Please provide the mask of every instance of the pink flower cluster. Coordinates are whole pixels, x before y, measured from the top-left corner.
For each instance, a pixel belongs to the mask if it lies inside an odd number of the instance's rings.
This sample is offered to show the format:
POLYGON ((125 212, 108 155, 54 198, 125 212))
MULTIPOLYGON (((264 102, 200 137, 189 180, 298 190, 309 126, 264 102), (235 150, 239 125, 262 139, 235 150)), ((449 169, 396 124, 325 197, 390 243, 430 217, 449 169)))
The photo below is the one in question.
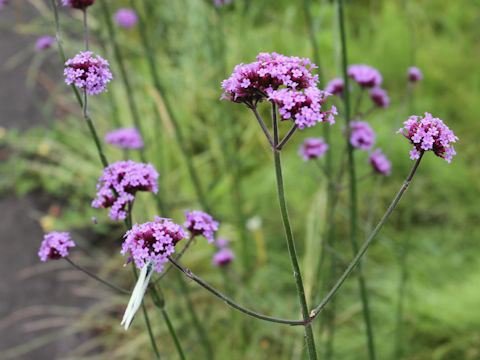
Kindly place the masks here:
POLYGON ((374 144, 375 140, 375 133, 371 127, 367 122, 361 121, 351 121, 350 124, 351 129, 350 132, 350 142, 354 148, 358 148, 363 150, 367 150, 371 149, 374 144))
POLYGON ((317 138, 306 138, 304 142, 300 147, 299 152, 299 156, 300 154, 305 162, 311 159, 322 157, 325 152, 329 149, 329 144, 325 143, 323 137, 317 138))
POLYGON ((114 18, 115 22, 120 26, 124 28, 129 29, 134 26, 135 26, 138 21, 138 16, 136 12, 132 9, 126 8, 121 8, 115 13, 114 18))
POLYGON ((361 64, 357 64, 348 66, 347 71, 348 76, 350 77, 361 86, 366 88, 370 88, 379 87, 382 82, 382 77, 379 71, 376 69, 367 65, 361 64))
POLYGON ((108 67, 109 65, 108 61, 99 56, 95 58, 93 52, 89 51, 78 53, 75 57, 66 61, 65 66, 64 74, 66 78, 65 81, 68 85, 74 84, 78 88, 85 88, 88 95, 93 95, 98 94, 106 89, 106 85, 113 77, 108 67))
POLYGON ((175 249, 175 244, 184 239, 189 238, 185 230, 181 225, 176 224, 169 219, 155 217, 155 221, 142 224, 135 224, 124 236, 124 241, 122 245, 121 255, 128 255, 127 264, 133 259, 137 268, 141 269, 147 262, 151 260, 155 262, 154 269, 159 273, 162 271, 164 263, 168 262, 168 257, 174 253, 175 249))
POLYGON ((344 85, 344 79, 340 78, 333 78, 327 85, 325 89, 325 92, 329 94, 335 95, 341 97, 343 97, 344 85))
POLYGON ((368 161, 371 165, 373 169, 374 172, 383 175, 390 175, 391 171, 391 163, 387 157, 383 154, 380 148, 372 152, 369 156, 368 161))
POLYGON ((207 240, 210 243, 214 242, 214 231, 217 231, 219 223, 213 219, 211 215, 201 211, 195 210, 191 212, 186 209, 185 214, 186 222, 182 225, 191 232, 192 236, 203 235, 207 240))
POLYGON ((278 106, 281 120, 293 120, 299 129, 316 125, 315 123, 327 121, 331 124, 335 123, 334 117, 337 113, 336 107, 332 106, 331 110, 325 111, 321 111, 321 107, 325 101, 328 95, 316 87, 310 87, 302 91, 298 91, 285 88, 278 90, 269 92, 268 100, 275 102, 278 106))
POLYGON ((423 77, 423 75, 421 71, 418 67, 409 67, 408 70, 408 80, 413 83, 420 81, 423 77))
POLYGON ((388 108, 390 104, 390 99, 388 96, 386 91, 378 87, 371 89, 369 94, 371 99, 376 106, 384 108, 388 108))
POLYGON ((233 252, 229 249, 228 250, 229 241, 223 238, 217 238, 215 242, 215 244, 219 249, 219 251, 214 254, 212 261, 212 265, 216 267, 224 267, 231 263, 234 260, 235 256, 233 252))
POLYGON ((49 48, 55 43, 55 39, 53 37, 49 36, 43 36, 39 38, 38 39, 35 44, 35 49, 37 52, 49 48))
POLYGON ((41 260, 41 261, 45 262, 47 260, 55 260, 64 257, 68 256, 68 250, 73 247, 75 247, 75 243, 71 240, 68 232, 58 232, 54 231, 45 235, 38 254, 41 260))
POLYGON ((126 208, 129 202, 133 201, 137 191, 145 191, 157 193, 158 189, 157 179, 160 176, 151 164, 139 163, 130 160, 128 161, 119 161, 112 164, 103 170, 103 174, 99 179, 97 186, 97 197, 92 201, 92 206, 96 208, 110 208, 109 215, 112 220, 126 219, 126 208))
POLYGON ((81 9, 83 10, 94 3, 96 1, 94 0, 62 0, 62 4, 65 6, 72 8, 81 9))
POLYGON ((404 127, 400 128, 397 132, 402 134, 405 138, 409 139, 414 148, 410 152, 410 159, 418 159, 420 155, 420 152, 431 150, 438 156, 444 159, 449 163, 451 162, 453 155, 456 155, 453 144, 459 139, 439 118, 434 118, 431 114, 426 112, 423 117, 421 116, 412 115, 408 120, 404 122, 404 127))
POLYGON ((110 132, 106 134, 104 138, 105 142, 109 143, 116 146, 129 149, 140 149, 143 147, 143 143, 142 138, 140 134, 137 129, 133 127, 127 128, 120 128, 116 130, 110 132))

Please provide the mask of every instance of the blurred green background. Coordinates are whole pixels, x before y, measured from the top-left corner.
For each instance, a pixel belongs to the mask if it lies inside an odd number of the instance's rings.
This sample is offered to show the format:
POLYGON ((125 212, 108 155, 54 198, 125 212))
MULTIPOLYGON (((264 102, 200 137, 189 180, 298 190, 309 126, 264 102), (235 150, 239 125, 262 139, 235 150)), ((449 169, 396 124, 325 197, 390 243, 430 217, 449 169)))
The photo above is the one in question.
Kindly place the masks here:
MULTIPOLYGON (((378 189, 376 179, 369 179, 358 185, 363 238, 371 226, 368 219, 372 196, 377 191, 373 222, 378 220, 413 165, 408 155, 409 145, 400 135, 391 138, 394 121, 427 111, 442 119, 460 137, 452 165, 427 153, 408 192, 372 246, 363 268, 368 283, 378 359, 404 359, 467 360, 480 359, 480 289, 478 177, 480 173, 477 150, 480 86, 480 3, 464 0, 450 2, 438 0, 404 1, 346 1, 349 63, 364 63, 379 69, 392 102, 390 108, 375 111, 368 120, 377 133, 377 147, 391 148, 392 173, 378 189), (416 85, 404 112, 399 114, 407 83, 406 72, 411 64, 420 67, 425 78, 416 85), (407 272, 403 313, 399 322, 398 305, 402 255, 408 243, 407 272)), ((211 267, 212 246, 200 239, 182 261, 201 277, 247 306, 277 317, 296 318, 300 315, 276 197, 273 167, 270 150, 250 111, 244 106, 220 100, 220 82, 229 76, 236 64, 251 62, 260 51, 314 58, 305 11, 310 13, 322 74, 322 85, 341 74, 339 37, 336 8, 332 1, 236 0, 217 9, 208 0, 138 1, 140 14, 145 20, 159 75, 166 91, 163 95, 155 90, 137 26, 129 31, 115 27, 115 33, 140 114, 146 145, 145 157, 160 171, 160 195, 169 207, 168 217, 182 223, 183 208, 200 208, 164 100, 169 100, 214 216, 221 221, 220 235, 229 239, 238 257, 229 271, 211 267), (249 261, 246 268, 240 252, 246 247, 249 261)), ((89 207, 102 168, 71 90, 61 80, 62 65, 55 48, 32 55, 32 49, 18 49, 3 66, 13 73, 20 62, 30 64, 26 87, 40 81, 49 99, 37 107, 48 123, 25 131, 1 131, 0 144, 10 154, 2 162, 1 193, 46 193, 62 211, 50 211, 37 216, 44 230, 70 230, 79 235, 79 248, 72 257, 129 288, 134 285, 119 253, 123 225, 111 223, 106 212, 89 207), (98 226, 92 223, 91 216, 98 217, 98 226)), ((217 359, 300 359, 305 357, 302 329, 261 322, 234 312, 193 283, 185 282, 217 359)), ((288 205, 311 307, 318 303, 319 262, 324 225, 325 181, 314 164, 303 162, 297 153, 303 137, 322 136, 326 123, 298 132, 282 153, 288 205)), ((127 300, 88 281, 83 286, 101 294, 67 329, 87 335, 84 343, 74 350, 68 359, 150 359, 152 353, 141 317, 126 334, 118 323, 127 300)), ((115 79, 108 87, 109 92, 90 99, 91 112, 101 136, 114 128, 133 124, 127 98, 99 1, 88 11, 93 50, 110 61, 115 79)), ((365 335, 355 273, 336 296, 334 359, 367 359, 365 335)), ((162 281, 168 308, 189 359, 206 358, 187 311, 180 278, 173 271, 162 281)), ((17 14, 32 6, 36 15, 27 21, 20 16, 10 31, 24 35, 55 34, 50 2, 24 1, 11 4, 17 14)), ((66 56, 71 57, 83 47, 81 13, 62 8, 60 12, 66 56)), ((347 261, 353 256, 347 237, 348 197, 343 195, 336 213, 335 250, 347 261)), ((163 359, 177 358, 165 325, 148 298, 154 331, 163 359)), ((150 221, 157 212, 153 198, 142 193, 135 205, 134 222, 150 221)), ((340 114, 332 130, 331 150, 336 163, 342 151, 344 121, 340 114)), ((319 354, 323 355, 328 329, 322 317, 314 324, 319 354)), ((359 175, 368 172, 365 153, 356 153, 359 175)), ((123 159, 124 153, 114 148, 105 146, 110 161, 123 159)), ((130 1, 107 1, 111 12, 121 7, 130 7, 130 1)), ((263 105, 260 112, 268 119, 269 106, 263 105)), ((340 261, 337 272, 346 266, 340 261)), ((138 153, 129 156, 139 161, 138 153)))

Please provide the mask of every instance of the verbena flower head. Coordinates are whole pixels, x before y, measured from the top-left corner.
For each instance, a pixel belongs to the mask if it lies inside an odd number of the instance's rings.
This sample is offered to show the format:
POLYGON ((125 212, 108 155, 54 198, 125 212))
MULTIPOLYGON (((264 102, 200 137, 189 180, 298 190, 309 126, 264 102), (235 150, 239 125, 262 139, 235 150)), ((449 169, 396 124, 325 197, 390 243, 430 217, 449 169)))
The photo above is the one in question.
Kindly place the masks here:
POLYGON ((278 106, 281 120, 291 120, 301 129, 313 126, 320 122, 328 121, 331 125, 335 123, 334 117, 337 113, 335 106, 332 106, 330 110, 322 112, 321 107, 325 101, 328 95, 314 86, 306 88, 304 91, 285 88, 268 91, 269 96, 268 100, 275 102, 278 106))
POLYGON ((423 79, 423 75, 421 71, 418 67, 409 67, 408 70, 408 80, 413 83, 417 82, 423 79))
POLYGON ((344 79, 340 78, 333 78, 327 85, 324 92, 341 97, 343 96, 344 86, 344 79))
POLYGON ((412 115, 408 120, 404 122, 404 127, 400 128, 397 132, 402 134, 405 138, 409 139, 414 148, 410 152, 410 159, 418 159, 421 151, 432 151, 438 156, 444 159, 449 163, 451 162, 453 155, 456 155, 453 144, 459 139, 443 122, 440 118, 435 118, 429 113, 425 112, 424 117, 420 116, 412 115))
POLYGON ((216 237, 215 244, 219 249, 227 247, 229 245, 229 241, 226 239, 222 237, 218 237, 217 239, 216 237))
POLYGON ((318 158, 323 156, 325 152, 329 149, 329 144, 325 143, 323 137, 317 138, 306 138, 304 142, 300 147, 299 151, 299 155, 301 155, 304 161, 307 161, 314 158, 318 158))
POLYGON ((183 226, 191 232, 192 236, 203 235, 207 240, 210 243, 214 242, 214 231, 217 231, 219 223, 213 219, 210 215, 204 212, 196 210, 192 211, 186 210, 185 215, 186 220, 183 226))
POLYGON ((388 108, 390 104, 390 99, 387 94, 387 93, 384 89, 378 88, 372 88, 369 93, 371 99, 377 107, 388 108))
POLYGON ((183 239, 187 239, 188 235, 184 228, 180 225, 176 224, 169 219, 155 217, 155 221, 142 224, 135 224, 124 236, 124 241, 122 245, 121 254, 127 257, 127 264, 133 259, 137 268, 141 269, 147 262, 151 260, 155 263, 153 268, 159 273, 162 271, 164 263, 168 262, 168 257, 174 253, 175 249, 175 244, 183 239))
POLYGON ((214 3, 216 7, 220 7, 222 4, 226 4, 231 3, 232 0, 214 0, 214 3))
POLYGON ((114 18, 115 22, 120 26, 124 28, 128 29, 132 27, 137 24, 138 20, 138 16, 136 12, 132 9, 126 8, 121 8, 115 13, 114 18))
POLYGON ((87 8, 87 7, 91 5, 96 1, 94 0, 62 0, 62 3, 63 5, 71 8, 82 9, 82 10, 87 8))
POLYGON ((108 61, 99 56, 94 57, 93 52, 87 51, 78 53, 75 57, 66 61, 65 66, 64 74, 66 78, 65 81, 68 85, 74 84, 78 88, 85 88, 88 95, 93 95, 98 94, 106 89, 106 85, 113 77, 108 67, 109 65, 108 61))
POLYGON ((222 82, 222 87, 225 91, 221 98, 235 102, 244 103, 251 107, 266 98, 268 93, 283 86, 293 89, 299 90, 314 86, 318 83, 318 76, 311 73, 312 70, 317 67, 307 58, 289 57, 273 52, 275 53, 261 53, 256 57, 257 61, 247 64, 241 64, 236 66, 232 75, 227 79, 222 82))
POLYGON ((130 149, 140 149, 143 147, 143 143, 142 138, 140 134, 137 129, 133 127, 127 128, 120 128, 116 130, 110 132, 106 134, 104 140, 108 143, 120 147, 130 149))
POLYGON ((378 70, 374 68, 367 65, 358 64, 348 66, 347 71, 348 76, 350 77, 361 86, 368 88, 379 87, 382 82, 382 77, 378 70))
POLYGON ((68 256, 68 250, 73 247, 75 247, 75 243, 71 240, 68 232, 58 232, 54 231, 45 235, 38 254, 41 260, 41 261, 45 262, 47 260, 55 260, 64 257, 68 256))
POLYGON ((223 248, 214 254, 212 261, 212 265, 218 267, 222 267, 226 266, 231 263, 234 259, 235 257, 232 251, 226 248, 223 248))
POLYGON ((35 49, 36 51, 40 51, 46 49, 50 47, 54 44, 55 40, 53 37, 49 36, 43 36, 39 38, 38 39, 35 44, 35 49))
POLYGON ((112 164, 103 170, 103 174, 99 179, 97 186, 97 197, 92 201, 92 206, 96 208, 110 208, 109 215, 112 220, 126 219, 126 208, 129 203, 134 200, 137 191, 145 191, 157 193, 158 189, 157 179, 159 175, 151 164, 139 163, 130 160, 128 161, 119 161, 112 164))
POLYGON ((375 140, 375 133, 371 127, 367 122, 361 121, 351 121, 350 126, 351 127, 350 134, 350 142, 354 148, 358 148, 363 150, 367 150, 371 149, 374 144, 375 140))
POLYGON ((380 148, 375 150, 369 155, 368 162, 372 165, 373 171, 379 174, 385 175, 389 176, 391 172, 391 163, 388 159, 382 152, 380 148))
POLYGON ((4 8, 3 7, 3 5, 7 4, 9 0, 0 0, 0 9, 4 8))

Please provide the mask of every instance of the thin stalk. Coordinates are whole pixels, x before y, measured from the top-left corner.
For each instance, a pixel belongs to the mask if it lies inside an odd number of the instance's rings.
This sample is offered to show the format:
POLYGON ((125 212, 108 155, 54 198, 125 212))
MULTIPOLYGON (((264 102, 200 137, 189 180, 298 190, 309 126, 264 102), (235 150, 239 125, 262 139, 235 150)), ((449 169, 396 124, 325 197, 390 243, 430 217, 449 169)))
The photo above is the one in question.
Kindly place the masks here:
POLYGON ((83 19, 84 33, 85 45, 86 51, 89 51, 89 35, 88 30, 87 15, 87 11, 85 7, 82 11, 83 13, 83 19))
POLYGON ((90 277, 111 288, 119 292, 126 294, 131 294, 131 292, 110 282, 107 280, 101 278, 83 267, 79 265, 74 262, 69 257, 65 257, 64 259, 77 269, 83 272, 90 277))
POLYGON ((310 0, 303 0, 303 8, 309 34, 309 38, 311 43, 313 54, 314 63, 318 66, 318 71, 317 71, 320 83, 323 84, 323 74, 321 64, 320 54, 318 46, 314 27, 312 17, 310 11, 310 0))
MULTIPOLYGON (((199 201, 205 211, 211 213, 210 208, 205 196, 197 173, 193 165, 192 157, 187 147, 187 143, 184 138, 178 121, 174 113, 172 105, 166 96, 166 93, 158 75, 154 53, 152 52, 147 33, 142 16, 137 11, 138 17, 138 23, 141 42, 146 56, 151 77, 155 88, 162 98, 164 102, 166 110, 173 126, 176 140, 186 163, 188 171, 199 201)), ((135 5, 133 0, 131 2, 132 8, 135 5)))
POLYGON ((344 282, 360 262, 364 254, 365 254, 374 238, 381 229, 392 212, 395 208, 402 196, 407 189, 417 169, 424 154, 422 151, 419 157, 416 161, 410 173, 397 194, 381 219, 366 241, 362 245, 357 253, 347 268, 339 279, 332 288, 327 295, 315 309, 311 311, 310 315, 312 320, 319 314, 340 288, 344 282))
POLYGON ((267 139, 269 143, 272 148, 274 147, 274 143, 270 134, 265 124, 259 114, 256 106, 251 106, 253 107, 250 107, 254 114, 259 124, 267 139))
MULTIPOLYGON (((347 74, 347 70, 348 62, 344 18, 343 0, 337 0, 338 8, 340 32, 341 34, 342 56, 343 74, 345 87, 344 98, 345 117, 347 132, 346 140, 347 145, 350 191, 350 239, 354 253, 358 253, 358 243, 357 236, 358 228, 357 223, 358 217, 355 166, 353 148, 350 142, 350 119, 349 78, 347 74)), ((364 319, 366 328, 368 351, 370 360, 375 360, 375 350, 372 326, 371 322, 368 295, 365 278, 362 272, 361 264, 359 264, 359 274, 358 279, 363 310, 364 319)), ((355 111, 358 113, 363 93, 363 88, 358 98, 355 111)))
MULTIPOLYGON (((273 104, 272 109, 272 117, 274 133, 274 137, 273 150, 277 188, 279 204, 286 237, 287 245, 294 274, 296 286, 300 304, 305 330, 305 337, 308 355, 310 360, 316 360, 317 357, 313 332, 310 320, 303 282, 295 247, 294 239, 289 220, 285 196, 281 164, 280 151, 278 147, 278 127, 275 107, 273 104)), ((295 125, 291 130, 292 136, 295 129, 295 125)))
POLYGON ((284 138, 276 147, 277 150, 279 151, 285 146, 288 141, 293 135, 297 129, 299 127, 295 124, 294 124, 284 138))
MULTIPOLYGON (((235 309, 255 318, 271 322, 278 323, 286 324, 296 326, 301 325, 305 325, 305 322, 301 320, 293 320, 278 318, 273 317, 258 313, 242 306, 238 304, 229 298, 219 291, 214 288, 204 281, 197 276, 188 269, 179 264, 176 260, 169 256, 169 261, 179 270, 202 287, 217 297, 224 301, 230 306, 235 309)), ((306 320, 310 321, 309 319, 306 320)))
MULTIPOLYGON (((193 240, 194 240, 195 236, 192 236, 187 242, 181 251, 175 256, 175 260, 178 261, 180 260, 183 255, 189 247, 193 240)), ((165 277, 168 272, 170 271, 173 266, 172 264, 169 264, 167 268, 161 273, 154 283, 156 284, 158 282, 164 277, 165 277)))

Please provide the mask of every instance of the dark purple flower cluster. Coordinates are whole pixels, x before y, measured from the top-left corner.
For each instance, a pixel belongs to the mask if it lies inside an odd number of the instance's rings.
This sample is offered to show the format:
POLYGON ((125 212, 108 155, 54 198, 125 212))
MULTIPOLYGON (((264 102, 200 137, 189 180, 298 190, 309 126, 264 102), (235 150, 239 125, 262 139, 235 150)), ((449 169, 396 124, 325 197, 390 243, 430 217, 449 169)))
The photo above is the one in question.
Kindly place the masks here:
POLYGON ((349 77, 350 77, 361 86, 365 88, 370 88, 379 87, 382 82, 382 77, 379 71, 376 69, 367 65, 361 64, 357 64, 348 66, 347 73, 349 77))
POLYGON ((186 222, 182 225, 191 232, 192 236, 203 235, 208 241, 210 243, 214 242, 214 231, 217 231, 219 223, 217 221, 213 220, 212 216, 204 212, 196 210, 190 212, 186 209, 185 214, 186 222))
POLYGON ((335 95, 341 97, 343 97, 344 85, 344 79, 340 78, 333 78, 327 85, 325 89, 325 92, 329 94, 335 95))
POLYGON ((96 0, 62 0, 62 4, 65 6, 72 8, 80 9, 83 10, 92 5, 95 1, 96 0))
POLYGON ((373 169, 374 172, 383 175, 390 175, 391 171, 391 163, 387 157, 383 154, 380 148, 375 150, 369 155, 368 161, 371 165, 373 169))
POLYGON ((139 149, 143 148, 143 143, 142 138, 140 134, 137 129, 133 127, 127 128, 120 128, 116 130, 110 132, 106 134, 104 138, 105 142, 109 143, 116 146, 128 149, 139 149))
POLYGON ((413 66, 408 68, 408 79, 410 82, 415 83, 423 79, 423 75, 421 71, 418 67, 413 67, 413 66))
POLYGON ((420 152, 431 150, 438 156, 450 163, 453 155, 456 155, 453 144, 458 140, 458 137, 454 135, 453 131, 446 126, 441 119, 435 118, 429 113, 426 112, 424 117, 420 116, 412 115, 408 120, 404 122, 404 127, 400 128, 397 132, 402 134, 405 138, 409 139, 414 148, 410 152, 410 159, 418 159, 420 155, 420 152))
POLYGON ((390 99, 387 94, 385 90, 378 87, 370 90, 369 94, 371 99, 376 106, 384 108, 388 108, 390 104, 390 99))
POLYGON ((140 269, 149 261, 153 261, 155 270, 159 273, 162 271, 164 263, 168 262, 168 257, 174 253, 175 249, 175 244, 182 240, 188 238, 188 234, 182 226, 174 223, 169 219, 155 217, 155 221, 142 224, 135 224, 124 236, 124 240, 122 247, 121 254, 128 256, 127 263, 134 259, 137 268, 140 269))
POLYGON ((322 137, 317 138, 306 138, 303 143, 300 147, 299 152, 299 156, 300 154, 305 162, 311 159, 322 157, 325 152, 329 149, 329 145, 326 143, 322 137))
POLYGON ((228 248, 229 243, 227 239, 221 238, 217 238, 215 242, 215 244, 219 249, 219 251, 214 254, 212 261, 212 265, 216 267, 224 267, 231 263, 234 260, 235 256, 233 252, 228 248))
POLYGON ((47 260, 55 260, 64 257, 68 256, 68 250, 73 247, 75 247, 75 243, 71 240, 68 232, 58 232, 54 231, 45 235, 38 254, 41 260, 41 261, 45 262, 47 260))
POLYGON ((119 161, 112 164, 103 170, 103 174, 99 179, 97 186, 97 197, 92 201, 92 206, 96 208, 110 208, 109 216, 114 220, 126 219, 126 208, 129 203, 134 200, 137 191, 145 191, 157 193, 158 189, 157 179, 159 175, 151 164, 139 163, 128 161, 119 161))
POLYGON ((371 149, 374 144, 375 140, 375 133, 371 127, 367 122, 361 121, 350 121, 350 142, 354 148, 358 148, 363 150, 367 150, 371 149))
POLYGON ((64 73, 65 77, 65 82, 69 85, 73 84, 78 88, 85 88, 88 95, 95 95, 105 90, 107 82, 110 82, 113 77, 109 69, 109 65, 108 61, 99 56, 95 58, 93 52, 89 51, 84 52, 80 52, 73 58, 66 61, 64 73))

